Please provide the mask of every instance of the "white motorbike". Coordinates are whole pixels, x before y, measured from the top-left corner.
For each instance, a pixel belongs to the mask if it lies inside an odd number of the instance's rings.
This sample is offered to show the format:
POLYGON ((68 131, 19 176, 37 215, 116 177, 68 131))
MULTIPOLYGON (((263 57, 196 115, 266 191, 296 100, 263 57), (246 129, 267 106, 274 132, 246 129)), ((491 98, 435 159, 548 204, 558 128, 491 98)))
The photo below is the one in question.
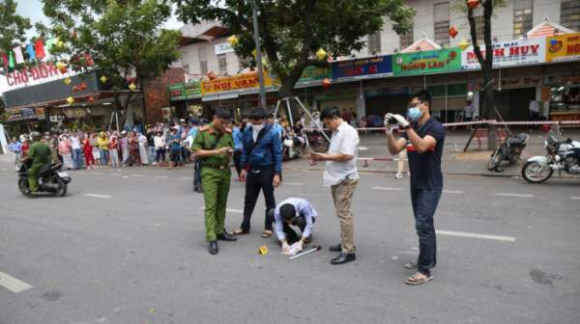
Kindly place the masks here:
POLYGON ((558 171, 560 175, 563 170, 569 174, 580 175, 580 142, 569 139, 562 141, 560 139, 560 133, 556 128, 549 132, 544 144, 548 154, 544 156, 536 156, 528 159, 522 170, 522 175, 525 180, 531 183, 541 183, 547 180, 553 175, 554 171, 558 171))

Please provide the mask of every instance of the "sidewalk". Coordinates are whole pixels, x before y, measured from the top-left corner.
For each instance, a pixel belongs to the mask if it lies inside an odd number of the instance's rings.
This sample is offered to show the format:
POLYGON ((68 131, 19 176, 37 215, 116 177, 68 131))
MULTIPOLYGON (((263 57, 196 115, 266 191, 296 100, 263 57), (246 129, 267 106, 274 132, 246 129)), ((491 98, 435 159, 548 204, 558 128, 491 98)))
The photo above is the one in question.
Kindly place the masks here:
MULTIPOLYGON (((447 132, 442 160, 442 170, 444 174, 453 175, 470 175, 485 176, 508 177, 521 176, 522 166, 528 158, 538 155, 545 155, 544 142, 546 134, 540 130, 518 129, 511 129, 515 133, 526 133, 530 136, 526 148, 522 154, 520 161, 510 167, 502 162, 503 173, 491 172, 486 169, 492 151, 487 151, 487 143, 482 141, 482 150, 478 149, 477 140, 473 140, 467 153, 463 151, 471 133, 466 131, 447 132)), ((359 158, 393 158, 387 150, 385 136, 381 134, 366 134, 361 136, 359 158)), ((396 173, 397 167, 397 162, 389 161, 371 161, 367 164, 363 161, 358 161, 359 171, 363 172, 396 173)), ((285 162, 284 169, 295 171, 324 170, 324 163, 310 167, 308 158, 299 160, 285 162)), ((580 130, 565 130, 564 138, 580 139, 580 130)), ((561 177, 573 177, 564 172, 561 177)))

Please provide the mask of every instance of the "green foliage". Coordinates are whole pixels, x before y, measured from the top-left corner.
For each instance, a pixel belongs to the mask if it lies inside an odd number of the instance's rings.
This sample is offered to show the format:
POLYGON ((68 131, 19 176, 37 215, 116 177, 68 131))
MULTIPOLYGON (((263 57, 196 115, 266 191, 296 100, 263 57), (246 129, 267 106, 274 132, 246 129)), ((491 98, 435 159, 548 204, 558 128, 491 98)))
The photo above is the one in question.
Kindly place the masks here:
POLYGON ((16 13, 17 3, 13 0, 0 0, 0 50, 5 53, 9 51, 20 42, 24 42, 26 39, 25 33, 26 35, 27 30, 31 28, 30 20, 21 16, 16 13))
MULTIPOLYGON (((399 33, 407 31, 412 25, 413 10, 404 4, 404 0, 366 0, 348 1, 326 0, 255 0, 258 8, 261 46, 273 71, 282 82, 282 88, 292 89, 305 67, 309 65, 323 66, 328 64, 325 60, 321 62, 315 59, 315 54, 321 47, 334 57, 349 55, 356 50, 360 50, 365 44, 365 36, 380 30, 384 22, 383 17, 388 17, 393 22, 394 30, 399 33)), ((178 6, 177 12, 181 20, 195 24, 208 20, 217 20, 230 29, 240 40, 235 49, 237 54, 251 62, 255 60, 251 54, 254 49, 252 15, 252 1, 224 0, 219 2, 208 0, 170 0, 178 6)))
POLYGON ((89 69, 84 54, 90 54, 99 73, 107 77, 117 95, 122 90, 126 90, 126 78, 136 76, 139 82, 160 76, 180 54, 176 49, 181 35, 178 31, 165 30, 159 27, 171 16, 171 7, 162 0, 43 0, 45 14, 51 21, 51 33, 65 44, 61 47, 54 47, 52 52, 60 57, 69 58, 74 69, 89 69))

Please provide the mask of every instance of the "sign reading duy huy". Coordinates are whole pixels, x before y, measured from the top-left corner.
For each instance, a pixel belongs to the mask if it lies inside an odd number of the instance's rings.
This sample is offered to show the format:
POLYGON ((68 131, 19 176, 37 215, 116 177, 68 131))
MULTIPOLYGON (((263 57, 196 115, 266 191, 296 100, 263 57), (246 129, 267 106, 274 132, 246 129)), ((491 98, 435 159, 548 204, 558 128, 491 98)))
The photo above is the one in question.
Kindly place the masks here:
POLYGON ((546 55, 546 61, 549 62, 567 61, 576 60, 580 60, 580 33, 574 33, 563 35, 546 37, 545 43, 547 48, 546 55))
MULTIPOLYGON (((545 63, 545 42, 543 38, 537 38, 535 39, 522 39, 496 43, 492 45, 493 49, 493 64, 494 68, 500 68, 511 67, 521 65, 531 65, 545 63)), ((480 69, 480 65, 472 45, 462 51, 462 69, 467 70, 471 70, 480 69)), ((481 52, 485 57, 485 46, 481 46, 481 52)))

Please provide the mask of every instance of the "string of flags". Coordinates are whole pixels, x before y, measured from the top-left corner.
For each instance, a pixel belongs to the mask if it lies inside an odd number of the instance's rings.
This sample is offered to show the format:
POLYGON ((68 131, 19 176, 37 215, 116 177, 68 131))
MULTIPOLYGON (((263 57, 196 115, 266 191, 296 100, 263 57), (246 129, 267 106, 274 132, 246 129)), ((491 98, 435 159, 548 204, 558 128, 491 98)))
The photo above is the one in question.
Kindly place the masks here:
MULTIPOLYGON (((10 70, 14 69, 17 64, 21 64, 27 61, 31 61, 42 60, 47 56, 47 52, 45 48, 44 41, 41 39, 37 39, 34 43, 30 42, 25 47, 25 53, 22 49, 22 46, 17 46, 13 48, 9 53, 1 53, 2 61, 3 65, 6 70, 10 70), (28 55, 26 59, 24 53, 28 55)), ((47 44, 50 43, 51 47, 58 41, 56 39, 52 39, 47 42, 47 44)))

